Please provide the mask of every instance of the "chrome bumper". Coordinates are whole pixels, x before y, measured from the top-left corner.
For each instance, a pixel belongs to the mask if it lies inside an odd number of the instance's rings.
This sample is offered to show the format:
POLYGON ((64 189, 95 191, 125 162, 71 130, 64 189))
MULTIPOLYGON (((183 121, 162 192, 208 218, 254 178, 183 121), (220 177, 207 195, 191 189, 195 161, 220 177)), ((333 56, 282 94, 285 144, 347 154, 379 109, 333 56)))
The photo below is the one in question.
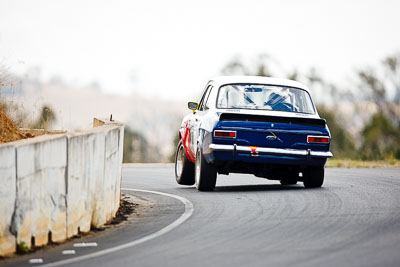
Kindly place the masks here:
POLYGON ((209 147, 212 151, 231 152, 234 154, 241 153, 250 154, 254 156, 261 155, 270 155, 291 156, 295 156, 309 158, 309 157, 328 158, 332 157, 334 155, 329 151, 311 151, 310 149, 306 150, 294 149, 270 148, 264 147, 257 147, 254 151, 248 146, 226 145, 218 144, 210 144, 209 147))

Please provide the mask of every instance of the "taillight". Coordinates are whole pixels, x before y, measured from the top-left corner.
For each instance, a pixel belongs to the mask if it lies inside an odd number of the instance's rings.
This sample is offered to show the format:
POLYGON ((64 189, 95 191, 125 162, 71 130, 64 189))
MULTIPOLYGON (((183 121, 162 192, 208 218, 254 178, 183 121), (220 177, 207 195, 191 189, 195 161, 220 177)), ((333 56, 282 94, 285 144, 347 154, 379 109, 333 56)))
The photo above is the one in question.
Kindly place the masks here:
POLYGON ((325 136, 307 136, 307 142, 310 143, 317 143, 328 144, 329 142, 329 137, 325 136))
POLYGON ((236 131, 217 130, 215 130, 214 133, 214 137, 225 138, 236 138, 236 131))

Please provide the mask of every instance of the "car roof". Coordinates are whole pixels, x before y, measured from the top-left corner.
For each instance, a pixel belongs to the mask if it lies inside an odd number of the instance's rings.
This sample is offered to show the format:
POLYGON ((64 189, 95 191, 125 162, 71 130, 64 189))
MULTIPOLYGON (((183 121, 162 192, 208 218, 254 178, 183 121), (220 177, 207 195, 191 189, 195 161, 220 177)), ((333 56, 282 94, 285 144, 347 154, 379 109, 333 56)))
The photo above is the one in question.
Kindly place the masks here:
POLYGON ((277 78, 258 76, 219 76, 210 80, 210 82, 214 82, 215 84, 220 86, 225 84, 240 83, 259 84, 278 85, 292 87, 300 88, 305 90, 308 91, 308 88, 306 86, 299 82, 287 79, 277 78))

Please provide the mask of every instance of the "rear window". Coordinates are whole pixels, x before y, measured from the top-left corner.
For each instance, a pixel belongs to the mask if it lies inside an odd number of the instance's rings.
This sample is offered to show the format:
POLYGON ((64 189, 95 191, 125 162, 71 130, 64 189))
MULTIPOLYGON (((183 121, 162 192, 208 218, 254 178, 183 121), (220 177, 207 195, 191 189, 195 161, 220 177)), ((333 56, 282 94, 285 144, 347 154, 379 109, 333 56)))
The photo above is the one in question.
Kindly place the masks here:
POLYGON ((230 84, 220 87, 217 100, 217 108, 232 109, 254 109, 278 111, 292 112, 299 113, 314 114, 315 110, 310 96, 308 92, 302 89, 291 87, 287 87, 272 85, 246 84, 230 84))

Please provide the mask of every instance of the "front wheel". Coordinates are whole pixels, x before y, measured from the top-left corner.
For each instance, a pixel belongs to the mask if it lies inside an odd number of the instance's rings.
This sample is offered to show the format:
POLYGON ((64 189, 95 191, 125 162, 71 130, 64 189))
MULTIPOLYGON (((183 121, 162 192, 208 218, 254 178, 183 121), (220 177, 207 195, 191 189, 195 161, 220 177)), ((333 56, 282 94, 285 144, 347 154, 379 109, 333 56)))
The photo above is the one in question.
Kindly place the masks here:
POLYGON ((207 163, 201 151, 200 146, 198 146, 196 154, 195 169, 195 176, 196 188, 200 191, 213 191, 216 185, 217 173, 215 166, 207 163))
POLYGON ((188 159, 185 153, 184 148, 182 141, 181 139, 178 145, 175 160, 175 170, 176 180, 178 184, 185 185, 192 185, 195 183, 194 174, 194 164, 188 160, 188 159))
POLYGON ((321 187, 324 181, 324 167, 322 166, 318 166, 316 167, 308 167, 303 173, 303 182, 305 187, 308 188, 314 188, 321 187))

